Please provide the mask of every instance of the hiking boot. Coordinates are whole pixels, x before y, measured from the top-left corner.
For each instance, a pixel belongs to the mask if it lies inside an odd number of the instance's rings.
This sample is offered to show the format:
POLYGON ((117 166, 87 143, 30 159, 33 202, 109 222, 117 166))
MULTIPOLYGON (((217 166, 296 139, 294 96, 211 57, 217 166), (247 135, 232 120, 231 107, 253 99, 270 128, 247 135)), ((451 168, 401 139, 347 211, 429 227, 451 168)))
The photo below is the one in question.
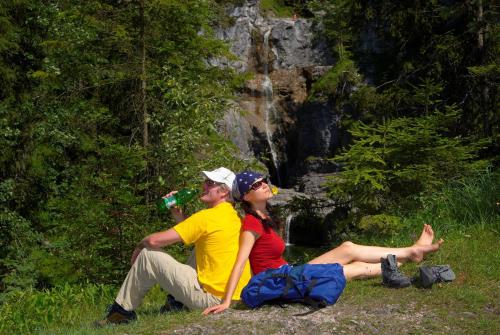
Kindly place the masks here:
POLYGON ((395 255, 388 254, 386 258, 381 257, 381 265, 382 271, 383 285, 393 288, 401 288, 410 286, 411 284, 410 278, 406 276, 400 272, 397 266, 396 257, 395 255))
POLYGON ((165 304, 160 308, 160 314, 164 314, 170 312, 178 312, 183 310, 187 310, 187 307, 186 307, 180 302, 176 300, 175 299, 172 295, 168 294, 167 297, 165 304))
POLYGON ((102 327, 111 324, 124 324, 128 323, 137 319, 136 313, 133 311, 127 311, 121 306, 115 302, 107 308, 107 314, 105 318, 94 323, 94 327, 102 327))
POLYGON ((434 283, 439 282, 449 282, 455 280, 455 275, 449 265, 438 265, 436 266, 422 266, 419 268, 420 280, 422 287, 427 288, 431 288, 434 283))

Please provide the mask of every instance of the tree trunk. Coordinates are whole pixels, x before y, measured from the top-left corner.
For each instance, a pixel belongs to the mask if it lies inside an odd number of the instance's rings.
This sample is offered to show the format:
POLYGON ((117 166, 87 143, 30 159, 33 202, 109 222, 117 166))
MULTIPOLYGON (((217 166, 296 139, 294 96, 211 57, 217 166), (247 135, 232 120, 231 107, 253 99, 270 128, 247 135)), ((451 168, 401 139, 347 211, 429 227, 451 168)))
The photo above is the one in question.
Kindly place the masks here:
MULTIPOLYGON (((149 146, 149 129, 148 127, 149 117, 147 109, 146 92, 146 55, 145 38, 145 27, 146 23, 145 16, 144 0, 139 0, 140 22, 139 40, 140 54, 140 80, 139 99, 139 103, 140 115, 142 116, 143 140, 143 147, 146 148, 149 146)), ((147 205, 150 201, 150 192, 147 188, 145 191, 145 201, 147 205)), ((146 180, 149 181, 150 175, 149 161, 148 160, 146 170, 146 180)), ((147 155, 146 158, 147 161, 147 155)))
POLYGON ((484 45, 484 28, 482 27, 483 15, 483 9, 482 0, 478 0, 478 21, 481 25, 481 26, 478 32, 478 47, 481 53, 482 53, 484 45))
MULTIPOLYGON (((481 103, 483 123, 483 132, 484 136, 489 136, 491 135, 489 123, 488 107, 489 93, 488 83, 487 78, 482 78, 481 82, 482 86, 481 99, 481 103)), ((479 55, 480 65, 484 65, 484 39, 485 29, 483 25, 483 17, 484 11, 483 7, 482 0, 478 0, 478 9, 477 18, 480 28, 478 31, 477 41, 478 43, 479 55)))
POLYGON ((147 147, 149 143, 148 124, 149 120, 149 116, 147 111, 146 96, 146 59, 145 36, 145 25, 144 4, 144 0, 140 0, 140 55, 141 59, 140 82, 140 101, 139 106, 142 117, 143 125, 143 146, 147 147))

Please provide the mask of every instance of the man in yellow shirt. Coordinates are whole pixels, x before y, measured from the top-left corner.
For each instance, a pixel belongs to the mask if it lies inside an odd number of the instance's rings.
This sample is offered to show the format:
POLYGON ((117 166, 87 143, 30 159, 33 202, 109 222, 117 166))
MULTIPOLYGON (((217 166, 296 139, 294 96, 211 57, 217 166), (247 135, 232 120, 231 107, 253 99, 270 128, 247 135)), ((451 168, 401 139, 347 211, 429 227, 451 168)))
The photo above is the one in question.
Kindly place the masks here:
MULTIPOLYGON (((231 202, 231 191, 235 175, 228 169, 222 167, 212 171, 203 171, 205 179, 200 200, 206 204, 208 209, 202 210, 185 219, 179 208, 172 208, 171 213, 178 224, 171 229, 147 236, 139 243, 132 255, 131 268, 113 304, 109 309, 106 317, 97 324, 104 325, 110 323, 125 323, 136 319, 135 309, 139 306, 148 290, 157 283, 174 297, 176 301, 191 309, 204 309, 221 303, 230 274, 238 252, 241 221, 231 202), (186 245, 195 244, 196 269, 189 265, 180 263, 159 248, 183 241, 186 245)), ((234 300, 239 300, 240 293, 251 277, 250 269, 247 263, 243 274, 233 297, 234 300)))

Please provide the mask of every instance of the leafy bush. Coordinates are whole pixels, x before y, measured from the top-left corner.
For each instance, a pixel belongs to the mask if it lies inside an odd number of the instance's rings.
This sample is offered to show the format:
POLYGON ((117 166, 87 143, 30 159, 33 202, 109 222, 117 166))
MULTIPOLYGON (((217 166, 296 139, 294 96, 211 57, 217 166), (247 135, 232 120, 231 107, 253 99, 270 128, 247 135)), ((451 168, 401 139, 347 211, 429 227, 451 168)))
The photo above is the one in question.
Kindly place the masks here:
POLYGON ((446 137, 441 135, 454 123, 458 115, 456 110, 450 108, 445 112, 435 112, 430 116, 396 118, 377 125, 368 125, 358 121, 350 132, 354 139, 352 145, 343 153, 333 159, 343 164, 343 171, 329 181, 330 195, 334 198, 350 202, 353 207, 360 209, 355 220, 357 223, 365 214, 377 214, 395 208, 413 208, 418 205, 413 198, 414 194, 428 195, 439 190, 449 181, 483 170, 488 165, 487 161, 477 160, 475 156, 484 143, 478 142, 470 143, 459 137, 446 137))
POLYGON ((358 226, 361 230, 364 233, 377 236, 386 235, 390 235, 396 233, 402 228, 401 222, 399 217, 394 216, 385 214, 380 214, 376 215, 371 215, 363 216, 360 221, 358 226))
MULTIPOLYGON (((0 81, 0 218, 1 232, 0 291, 30 287, 49 287, 66 282, 82 282, 111 283, 123 280, 134 245, 146 234, 173 226, 173 219, 158 216, 154 201, 170 190, 185 187, 199 187, 200 171, 223 165, 237 170, 253 163, 235 159, 235 147, 217 133, 215 125, 233 92, 237 81, 231 71, 207 66, 207 58, 229 56, 228 47, 214 36, 211 24, 217 16, 212 1, 146 1, 142 12, 137 2, 110 2, 94 0, 85 2, 53 1, 44 4, 27 1, 12 2, 0 4, 0 21, 6 32, 0 40, 0 73, 5 74, 0 81)), ((189 205, 187 213, 199 209, 201 203, 189 205)), ((174 248, 176 256, 182 256, 185 250, 174 248)))
POLYGON ((346 85, 352 86, 360 83, 361 77, 359 74, 354 62, 350 58, 344 57, 335 64, 335 66, 326 73, 317 81, 313 83, 310 95, 310 99, 317 99, 321 97, 335 96, 340 95, 346 90, 346 85))
POLYGON ((0 258, 0 276, 1 282, 0 291, 7 290, 23 289, 33 286, 36 282, 36 262, 32 259, 31 255, 37 251, 37 246, 41 239, 41 235, 33 230, 28 220, 8 208, 8 203, 12 201, 15 182, 11 178, 0 182, 0 252, 2 256, 0 258))

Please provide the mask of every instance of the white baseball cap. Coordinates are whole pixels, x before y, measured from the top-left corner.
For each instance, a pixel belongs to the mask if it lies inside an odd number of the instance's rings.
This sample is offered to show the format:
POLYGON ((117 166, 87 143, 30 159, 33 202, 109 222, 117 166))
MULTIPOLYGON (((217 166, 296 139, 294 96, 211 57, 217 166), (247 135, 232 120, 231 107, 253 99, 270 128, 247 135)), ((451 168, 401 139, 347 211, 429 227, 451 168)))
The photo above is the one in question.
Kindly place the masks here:
POLYGON ((230 170, 224 167, 220 167, 212 171, 202 171, 202 173, 206 178, 211 180, 215 182, 222 183, 228 186, 231 191, 233 188, 233 183, 236 177, 234 173, 230 170))

